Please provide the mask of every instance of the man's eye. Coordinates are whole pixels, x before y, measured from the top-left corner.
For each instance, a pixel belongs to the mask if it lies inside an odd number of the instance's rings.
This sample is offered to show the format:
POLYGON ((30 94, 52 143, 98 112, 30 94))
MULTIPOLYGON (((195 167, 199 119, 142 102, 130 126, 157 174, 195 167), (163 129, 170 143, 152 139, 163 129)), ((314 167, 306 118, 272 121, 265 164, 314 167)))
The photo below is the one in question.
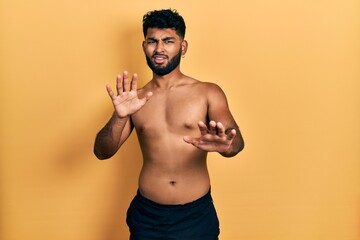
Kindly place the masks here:
POLYGON ((165 43, 170 44, 175 42, 171 40, 166 40, 165 43))
POLYGON ((148 44, 152 44, 156 42, 152 40, 148 40, 147 42, 148 44))

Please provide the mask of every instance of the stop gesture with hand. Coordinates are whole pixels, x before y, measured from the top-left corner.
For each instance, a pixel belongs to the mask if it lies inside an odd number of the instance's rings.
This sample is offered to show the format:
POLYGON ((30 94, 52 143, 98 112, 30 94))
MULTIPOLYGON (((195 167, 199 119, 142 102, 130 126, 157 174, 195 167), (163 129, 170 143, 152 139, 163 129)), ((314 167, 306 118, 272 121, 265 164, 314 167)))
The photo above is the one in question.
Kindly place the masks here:
POLYGON ((236 129, 226 130, 221 122, 209 121, 209 129, 206 124, 201 121, 198 124, 199 129, 201 134, 200 137, 193 137, 185 136, 184 141, 195 146, 200 149, 209 152, 217 152, 222 153, 227 151, 230 147, 236 135, 236 129))
POLYGON ((126 117, 138 111, 149 99, 152 95, 152 92, 148 92, 143 98, 138 99, 137 86, 138 74, 133 74, 131 82, 129 84, 128 71, 124 71, 123 75, 118 75, 117 78, 116 85, 117 91, 117 95, 113 92, 110 85, 108 83, 106 86, 107 91, 113 103, 115 110, 116 114, 121 118, 126 117))

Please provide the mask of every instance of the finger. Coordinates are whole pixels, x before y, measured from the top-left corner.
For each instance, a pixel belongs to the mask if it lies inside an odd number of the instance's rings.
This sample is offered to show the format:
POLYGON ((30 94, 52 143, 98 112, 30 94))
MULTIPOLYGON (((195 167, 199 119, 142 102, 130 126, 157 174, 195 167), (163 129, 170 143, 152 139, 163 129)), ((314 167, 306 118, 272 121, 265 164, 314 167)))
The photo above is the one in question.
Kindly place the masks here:
POLYGON ((152 92, 148 92, 148 94, 147 92, 144 98, 146 99, 146 101, 150 99, 153 94, 152 92))
POLYGON ((152 94, 152 92, 150 92, 146 93, 146 94, 143 98, 139 99, 142 105, 146 105, 144 104, 151 98, 152 94))
POLYGON ((131 89, 129 90, 133 91, 137 91, 137 84, 138 76, 135 72, 135 74, 133 74, 131 84, 131 89))
POLYGON ((149 99, 153 94, 153 92, 149 92, 146 94, 146 98, 149 99))
POLYGON ((197 123, 199 124, 198 125, 201 135, 204 135, 208 133, 208 129, 206 125, 206 124, 201 121, 197 123))
POLYGON ((108 84, 107 83, 106 87, 108 94, 113 101, 116 97, 113 91, 112 90, 110 85, 108 84))
POLYGON ((214 121, 210 121, 209 124, 209 133, 212 134, 216 134, 217 132, 216 126, 216 122, 214 121))
POLYGON ((199 139, 188 136, 184 136, 186 137, 183 137, 183 139, 186 143, 191 144, 196 147, 198 147, 199 143, 200 143, 199 140, 199 139))
POLYGON ((119 75, 117 75, 117 80, 116 85, 117 91, 117 95, 119 95, 123 92, 123 88, 122 77, 119 73, 119 75))
POLYGON ((126 71, 124 71, 123 76, 123 88, 125 92, 128 92, 129 91, 129 87, 128 72, 126 71))
POLYGON ((235 138, 236 134, 236 130, 234 129, 232 129, 227 135, 228 140, 231 140, 235 138))
POLYGON ((190 143, 191 143, 191 137, 188 136, 184 136, 183 139, 185 142, 190 143))
POLYGON ((216 125, 217 128, 217 132, 219 136, 225 136, 225 129, 222 123, 220 122, 219 121, 216 125))

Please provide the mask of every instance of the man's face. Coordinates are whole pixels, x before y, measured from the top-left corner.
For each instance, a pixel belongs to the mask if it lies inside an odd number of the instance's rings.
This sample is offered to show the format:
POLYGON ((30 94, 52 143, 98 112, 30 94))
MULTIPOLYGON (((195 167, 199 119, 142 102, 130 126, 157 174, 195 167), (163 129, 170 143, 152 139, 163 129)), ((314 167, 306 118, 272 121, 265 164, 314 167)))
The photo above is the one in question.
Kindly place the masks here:
POLYGON ((186 46, 186 42, 179 37, 173 29, 167 29, 149 28, 144 42, 143 43, 143 48, 146 58, 147 64, 155 74, 162 76, 167 74, 171 72, 178 67, 181 59, 181 56, 184 51, 186 46))

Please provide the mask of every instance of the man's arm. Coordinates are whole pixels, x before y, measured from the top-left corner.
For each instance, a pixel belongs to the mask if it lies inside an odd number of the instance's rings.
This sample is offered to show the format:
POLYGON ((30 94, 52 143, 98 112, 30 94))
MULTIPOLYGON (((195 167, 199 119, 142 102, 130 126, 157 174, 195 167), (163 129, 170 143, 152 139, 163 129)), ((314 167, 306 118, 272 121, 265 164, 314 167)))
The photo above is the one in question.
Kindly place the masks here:
POLYGON ((198 123, 199 128, 201 135, 197 138, 185 136, 184 141, 193 145, 202 150, 210 152, 218 152, 225 157, 230 157, 234 156, 244 148, 244 142, 239 128, 229 109, 226 97, 221 88, 214 84, 209 84, 206 91, 208 102, 208 119, 210 120, 208 125, 202 122, 198 123))
POLYGON ((107 85, 107 91, 112 101, 115 110, 111 118, 105 126, 100 131, 96 137, 94 147, 94 153, 96 157, 103 160, 109 158, 114 155, 129 136, 133 128, 130 116, 141 108, 147 101, 152 96, 151 92, 147 93, 143 98, 139 99, 137 93, 137 74, 133 75, 131 83, 129 85, 128 74, 126 71, 122 75, 118 75, 116 84, 117 90, 117 94, 114 93, 109 85, 107 85))
POLYGON ((213 91, 209 91, 209 106, 208 113, 209 119, 218 122, 222 123, 224 130, 222 130, 217 123, 217 132, 224 131, 226 138, 232 138, 232 142, 227 150, 219 153, 225 157, 230 157, 234 156, 241 151, 244 147, 244 141, 241 134, 240 130, 235 120, 230 111, 225 93, 222 90, 218 85, 212 84, 211 89, 213 91))
POLYGON ((113 156, 118 150, 125 141, 130 135, 132 131, 133 127, 131 123, 130 117, 120 118, 114 113, 105 126, 100 130, 96 137, 94 147, 94 153, 97 158, 101 160, 107 159, 113 156))
POLYGON ((222 156, 227 157, 232 157, 236 155, 241 151, 243 150, 244 146, 244 142, 240 131, 236 124, 235 123, 234 127, 231 127, 225 130, 226 137, 227 136, 234 135, 233 141, 231 143, 229 147, 226 151, 222 152, 219 152, 222 156))

